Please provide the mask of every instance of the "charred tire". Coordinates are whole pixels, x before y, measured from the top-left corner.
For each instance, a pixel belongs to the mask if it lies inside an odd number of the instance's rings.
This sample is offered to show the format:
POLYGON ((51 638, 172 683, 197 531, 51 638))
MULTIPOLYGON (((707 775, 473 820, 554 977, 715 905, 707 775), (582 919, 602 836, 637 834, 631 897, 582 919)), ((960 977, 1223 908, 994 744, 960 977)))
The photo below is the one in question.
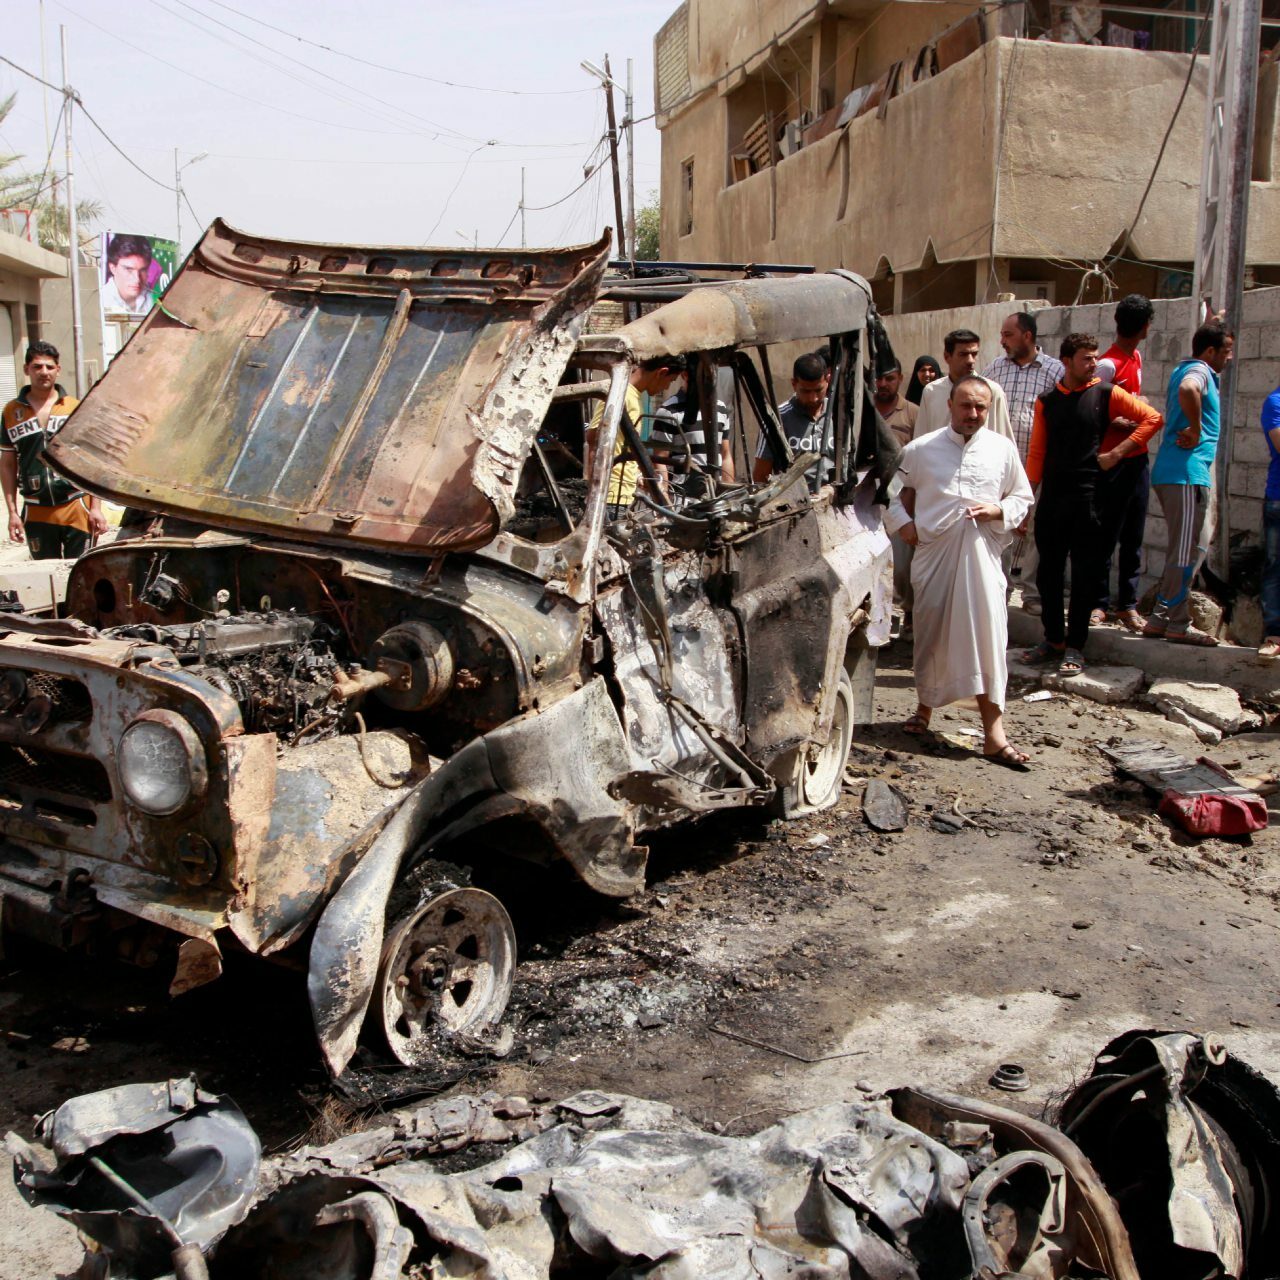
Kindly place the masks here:
POLYGON ((495 1027, 505 1011, 512 990, 516 953, 514 930, 507 912, 494 896, 473 887, 438 882, 388 924, 373 1005, 373 1016, 391 1054, 405 1066, 421 1065, 441 1043, 441 1037, 481 1035, 495 1027))
POLYGON ((856 715, 854 689, 849 674, 842 667, 836 690, 830 729, 825 742, 800 749, 790 756, 779 794, 779 804, 782 816, 792 819, 829 808, 839 799, 845 766, 851 745, 856 715))

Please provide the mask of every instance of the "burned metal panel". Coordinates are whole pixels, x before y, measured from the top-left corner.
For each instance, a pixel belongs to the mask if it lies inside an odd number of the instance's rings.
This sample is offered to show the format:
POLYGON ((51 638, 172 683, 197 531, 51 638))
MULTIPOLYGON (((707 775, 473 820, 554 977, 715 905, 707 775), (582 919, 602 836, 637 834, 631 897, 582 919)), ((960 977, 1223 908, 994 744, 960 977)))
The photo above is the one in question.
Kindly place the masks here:
MULTIPOLYGON (((838 577, 823 555, 823 538, 818 509, 804 502, 790 512, 781 507, 766 524, 730 542, 734 588, 731 605, 737 615, 745 648, 746 675, 743 714, 748 747, 754 757, 767 763, 784 752, 820 735, 824 690, 833 690, 832 645, 838 645, 842 657, 847 630, 837 602, 838 577)), ((825 710, 829 721, 831 709, 829 699, 825 710)))
POLYGON ((248 237, 216 221, 128 346, 79 408, 50 455, 58 468, 103 495, 137 506, 238 528, 299 535, 399 552, 435 554, 484 544, 510 513, 520 470, 604 271, 606 244, 498 255, 309 245, 248 237))
POLYGON ((740 647, 733 618, 713 610, 707 598, 702 553, 690 551, 671 554, 664 560, 639 556, 628 565, 625 578, 599 593, 595 612, 610 644, 614 677, 622 696, 622 717, 633 771, 674 770, 699 781, 708 781, 719 767, 688 720, 672 709, 668 693, 694 710, 706 721, 736 741, 740 736, 738 682, 740 647))
POLYGON ((253 860, 242 858, 238 867, 244 883, 242 902, 229 912, 228 925, 248 950, 268 955, 294 942, 319 912, 334 885, 346 875, 397 806, 430 769, 424 749, 403 732, 374 731, 367 734, 338 736, 287 751, 275 762, 275 735, 255 736, 272 755, 271 788, 263 803, 231 805, 243 822, 256 820, 267 828, 255 834, 253 860))
POLYGON ((821 274, 785 279, 753 279, 691 289, 686 295, 626 325, 616 334, 627 343, 637 361, 692 352, 825 338, 831 335, 863 328, 871 299, 870 287, 860 277, 849 273, 821 274))

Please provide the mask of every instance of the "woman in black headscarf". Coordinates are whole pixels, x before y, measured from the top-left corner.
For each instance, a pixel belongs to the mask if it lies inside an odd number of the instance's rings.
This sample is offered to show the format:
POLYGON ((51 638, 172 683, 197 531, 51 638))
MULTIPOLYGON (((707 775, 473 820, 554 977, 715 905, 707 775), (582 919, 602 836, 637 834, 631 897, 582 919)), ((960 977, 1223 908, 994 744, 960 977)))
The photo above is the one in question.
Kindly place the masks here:
POLYGON ((942 371, 939 363, 933 356, 923 355, 916 360, 904 398, 919 406, 925 385, 940 376, 942 371))

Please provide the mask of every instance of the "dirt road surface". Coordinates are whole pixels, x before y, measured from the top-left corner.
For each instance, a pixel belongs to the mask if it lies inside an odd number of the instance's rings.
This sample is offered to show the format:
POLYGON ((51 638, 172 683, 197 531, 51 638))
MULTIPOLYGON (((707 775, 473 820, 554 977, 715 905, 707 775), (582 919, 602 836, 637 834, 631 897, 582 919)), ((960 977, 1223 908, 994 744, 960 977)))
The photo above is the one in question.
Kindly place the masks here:
MULTIPOLYGON (((1027 704, 1011 689, 1009 735, 1034 755, 1034 772, 1019 775, 981 760, 974 712, 955 708, 935 718, 946 739, 922 744, 897 728, 914 705, 908 653, 899 645, 882 656, 876 723, 853 752, 847 791, 836 811, 786 826, 754 814, 725 815, 654 842, 647 894, 620 905, 546 878, 522 875, 513 894, 522 958, 511 1015, 516 1047, 503 1062, 457 1059, 404 1084, 561 1097, 587 1086, 659 1098, 726 1132, 749 1133, 792 1111, 910 1081, 1003 1101, 1037 1115, 1088 1068, 1092 1055, 1113 1033, 1131 1027, 1215 1030, 1255 1066, 1280 1078, 1280 806, 1272 796, 1272 828, 1251 839, 1190 841, 1155 816, 1154 798, 1119 777, 1094 745, 1112 738, 1154 737, 1193 757, 1202 751, 1188 732, 1134 706, 1101 707, 1069 697, 1027 704), (907 831, 878 835, 863 822, 860 781, 876 776, 899 788, 911 808, 907 831), (995 1066, 1012 1060, 1027 1067, 1032 1088, 1011 1098, 986 1083, 995 1066), (959 831, 935 830, 933 816, 965 816, 959 831)), ((29 1134, 32 1118, 76 1092, 190 1072, 240 1103, 272 1150, 350 1120, 349 1104, 335 1104, 312 1041, 300 973, 234 964, 221 981, 171 1003, 163 992, 167 975, 12 946, 0 969, 0 1126, 29 1134)), ((73 1275, 81 1254, 70 1229, 19 1201, 6 1170, 0 1177, 0 1280, 73 1275)), ((1245 735, 1228 739, 1211 755, 1244 777, 1277 768, 1277 744, 1245 735)), ((390 1073, 365 1069, 357 1080, 384 1089, 390 1073)))

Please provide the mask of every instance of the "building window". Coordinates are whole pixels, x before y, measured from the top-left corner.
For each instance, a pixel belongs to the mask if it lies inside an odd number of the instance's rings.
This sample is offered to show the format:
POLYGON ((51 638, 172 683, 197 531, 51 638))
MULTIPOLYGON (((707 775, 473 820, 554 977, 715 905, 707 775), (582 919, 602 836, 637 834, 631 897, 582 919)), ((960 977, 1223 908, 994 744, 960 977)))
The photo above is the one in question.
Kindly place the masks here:
POLYGON ((688 158, 681 163, 679 218, 679 235, 683 237, 691 234, 693 230, 693 198, 694 158, 688 158))

